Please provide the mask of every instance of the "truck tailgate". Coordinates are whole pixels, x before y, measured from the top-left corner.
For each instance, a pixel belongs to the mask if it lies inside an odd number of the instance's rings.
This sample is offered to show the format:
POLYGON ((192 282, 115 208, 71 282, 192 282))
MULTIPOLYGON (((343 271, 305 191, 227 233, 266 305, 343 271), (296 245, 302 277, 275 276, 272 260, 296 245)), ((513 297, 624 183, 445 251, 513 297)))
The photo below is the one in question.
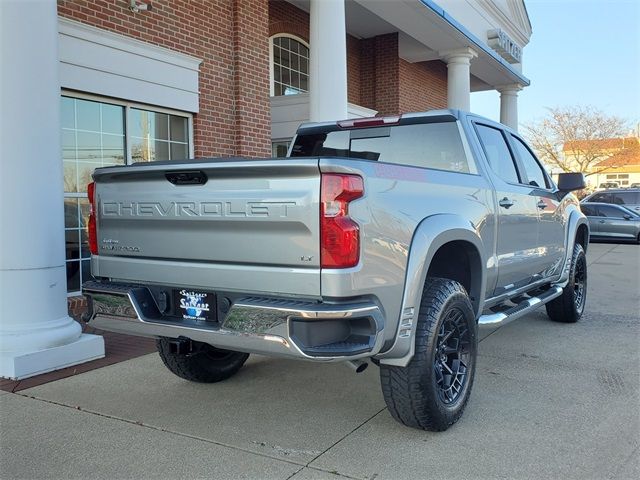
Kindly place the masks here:
POLYGON ((193 279, 202 279, 189 284, 206 282, 209 287, 225 287, 225 275, 235 275, 230 283, 244 284, 257 291, 273 291, 278 282, 290 283, 299 269, 306 269, 312 276, 307 275, 301 294, 319 294, 319 204, 320 176, 317 159, 256 160, 227 159, 195 162, 137 164, 133 166, 99 169, 95 171, 98 257, 94 257, 95 275, 160 283, 180 280, 172 277, 171 264, 178 268, 191 267, 193 279), (162 271, 164 279, 148 278, 162 271))

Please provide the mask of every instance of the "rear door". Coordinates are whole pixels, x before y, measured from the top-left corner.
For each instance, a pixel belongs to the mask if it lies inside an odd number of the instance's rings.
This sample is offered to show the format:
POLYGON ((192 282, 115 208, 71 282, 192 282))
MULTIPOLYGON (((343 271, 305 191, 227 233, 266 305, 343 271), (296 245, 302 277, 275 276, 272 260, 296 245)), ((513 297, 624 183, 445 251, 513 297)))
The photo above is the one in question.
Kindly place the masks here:
POLYGON ((494 295, 498 295, 531 282, 532 278, 538 273, 541 253, 538 243, 538 216, 537 197, 532 187, 523 184, 510 148, 502 130, 482 123, 475 123, 476 130, 490 168, 489 172, 496 191, 497 201, 498 231, 496 249, 498 276, 494 295))
POLYGON ((624 218, 625 211, 613 205, 599 205, 598 208, 600 215, 598 219, 599 226, 598 231, 598 236, 617 238, 627 238, 631 239, 635 238, 635 231, 634 227, 630 221, 624 218))

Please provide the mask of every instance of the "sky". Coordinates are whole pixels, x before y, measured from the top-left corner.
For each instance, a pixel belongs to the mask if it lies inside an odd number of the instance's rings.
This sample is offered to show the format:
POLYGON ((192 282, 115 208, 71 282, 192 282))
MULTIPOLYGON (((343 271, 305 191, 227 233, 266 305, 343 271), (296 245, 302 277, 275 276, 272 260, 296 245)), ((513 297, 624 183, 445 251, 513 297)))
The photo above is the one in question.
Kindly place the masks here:
MULTIPOLYGON (((533 30, 530 42, 523 50, 523 72, 532 84, 520 91, 518 99, 518 112, 520 125, 540 120, 546 113, 545 107, 588 105, 628 120, 632 126, 640 122, 640 0, 525 0, 533 30)), ((471 94, 471 111, 499 121, 499 95, 496 91, 475 93, 471 94)))

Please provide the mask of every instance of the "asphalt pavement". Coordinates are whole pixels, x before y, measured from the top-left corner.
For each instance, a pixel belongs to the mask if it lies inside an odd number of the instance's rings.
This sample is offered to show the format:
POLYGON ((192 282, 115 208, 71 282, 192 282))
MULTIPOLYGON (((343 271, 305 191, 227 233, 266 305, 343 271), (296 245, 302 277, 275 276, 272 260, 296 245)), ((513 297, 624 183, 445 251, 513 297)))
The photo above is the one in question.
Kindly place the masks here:
POLYGON ((128 478, 295 479, 494 479, 632 479, 640 478, 640 249, 639 245, 591 244, 588 253, 589 272, 588 301, 585 315, 577 325, 552 323, 542 309, 482 337, 479 348, 478 369, 471 399, 461 420, 446 432, 432 433, 409 429, 396 423, 385 408, 375 365, 360 375, 341 365, 323 365, 253 356, 239 373, 228 381, 207 386, 183 381, 167 371, 155 353, 12 394, 0 391, 0 478, 63 478, 102 479, 128 478))

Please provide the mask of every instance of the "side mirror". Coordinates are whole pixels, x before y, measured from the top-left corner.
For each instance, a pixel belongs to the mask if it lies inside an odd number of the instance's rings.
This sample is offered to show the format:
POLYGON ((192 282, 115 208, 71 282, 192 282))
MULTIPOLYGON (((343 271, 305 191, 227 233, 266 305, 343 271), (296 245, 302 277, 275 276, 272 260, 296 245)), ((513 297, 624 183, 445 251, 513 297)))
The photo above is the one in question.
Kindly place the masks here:
POLYGON ((585 178, 583 173, 560 173, 558 176, 558 189, 563 192, 566 192, 584 189, 586 187, 586 183, 585 178))
POLYGON ((632 216, 629 214, 624 214, 623 217, 626 220, 631 220, 632 216))

